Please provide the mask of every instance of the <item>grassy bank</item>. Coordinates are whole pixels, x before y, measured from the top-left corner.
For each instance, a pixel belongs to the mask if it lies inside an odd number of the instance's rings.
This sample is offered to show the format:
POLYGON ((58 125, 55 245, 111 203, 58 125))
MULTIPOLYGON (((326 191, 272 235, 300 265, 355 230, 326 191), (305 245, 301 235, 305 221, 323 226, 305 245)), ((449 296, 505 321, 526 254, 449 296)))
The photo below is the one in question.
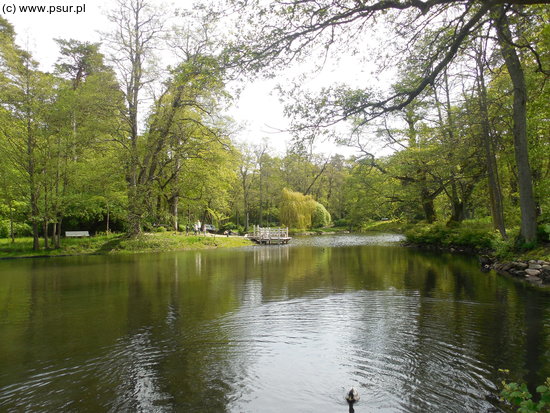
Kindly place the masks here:
POLYGON ((13 243, 8 239, 0 239, 0 258, 34 257, 39 256, 57 256, 70 255, 127 253, 172 251, 194 249, 215 248, 219 247, 223 248, 236 247, 250 245, 250 241, 241 237, 197 236, 188 236, 166 232, 161 233, 146 233, 134 238, 128 238, 121 234, 100 235, 83 238, 70 238, 62 239, 61 249, 46 249, 42 248, 38 251, 32 251, 32 238, 19 238, 13 243))
POLYGON ((513 228, 508 231, 508 240, 503 240, 498 232, 494 231, 490 223, 483 221, 473 221, 464 221, 460 226, 448 227, 443 223, 427 224, 417 224, 409 227, 404 231, 409 243, 422 246, 431 246, 446 249, 455 249, 478 253, 489 254, 500 260, 528 260, 533 259, 550 260, 550 244, 545 234, 541 233, 540 242, 536 245, 517 245, 515 241, 519 232, 519 228, 513 228))
POLYGON ((308 229, 299 229, 293 228, 289 229, 289 233, 295 235, 331 234, 338 233, 346 233, 353 232, 357 233, 370 232, 380 232, 399 233, 403 233, 410 225, 397 220, 386 220, 384 221, 371 221, 363 223, 359 226, 350 228, 350 225, 336 225, 328 227, 308 229))
POLYGON ((409 225, 397 220, 386 220, 384 221, 372 221, 362 224, 360 228, 360 232, 380 232, 403 233, 409 225))

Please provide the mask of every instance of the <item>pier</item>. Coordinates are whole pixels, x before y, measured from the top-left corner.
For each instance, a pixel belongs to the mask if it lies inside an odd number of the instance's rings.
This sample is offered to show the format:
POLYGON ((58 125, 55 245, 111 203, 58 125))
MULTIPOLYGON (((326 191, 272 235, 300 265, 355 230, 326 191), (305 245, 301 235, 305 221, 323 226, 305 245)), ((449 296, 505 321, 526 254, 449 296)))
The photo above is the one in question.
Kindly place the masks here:
POLYGON ((276 244, 287 244, 292 238, 288 234, 288 228, 263 228, 255 225, 253 228, 253 232, 247 237, 259 244, 269 245, 276 244))

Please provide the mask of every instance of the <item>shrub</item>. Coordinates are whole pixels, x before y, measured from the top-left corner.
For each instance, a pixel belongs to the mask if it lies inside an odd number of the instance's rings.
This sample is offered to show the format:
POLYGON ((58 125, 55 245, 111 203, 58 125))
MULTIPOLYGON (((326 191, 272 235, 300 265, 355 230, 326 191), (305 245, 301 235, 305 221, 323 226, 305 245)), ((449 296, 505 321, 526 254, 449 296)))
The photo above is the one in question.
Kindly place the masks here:
POLYGON ((330 214, 323 205, 317 202, 314 210, 312 216, 312 228, 318 228, 325 227, 329 226, 331 222, 331 218, 330 214))
POLYGON ((338 219, 333 221, 334 226, 337 227, 349 227, 350 223, 348 219, 342 218, 343 219, 338 219))
POLYGON ((549 242, 550 240, 550 223, 546 223, 538 226, 537 235, 539 241, 542 242, 549 242))
POLYGON ((455 245, 455 246, 472 247, 478 249, 483 249, 492 248, 496 240, 495 234, 493 232, 483 228, 477 228, 470 226, 459 226, 450 228, 440 223, 429 225, 416 225, 405 232, 408 241, 417 244, 428 244, 448 246, 455 245))
MULTIPOLYGON (((536 392, 540 394, 540 398, 538 402, 533 401, 533 395, 529 392, 525 383, 520 384, 513 382, 507 383, 506 381, 502 381, 503 388, 500 394, 503 400, 509 402, 512 406, 517 407, 517 413, 525 413, 548 412, 550 411, 550 378, 547 378, 544 384, 537 387, 536 392)), ((504 372, 508 372, 505 369, 504 372)))
MULTIPOLYGON (((32 230, 31 226, 25 223, 15 222, 14 221, 13 226, 15 236, 21 237, 22 236, 29 236, 32 234, 32 230)), ((0 220, 0 238, 8 238, 10 235, 10 224, 9 220, 0 220)))

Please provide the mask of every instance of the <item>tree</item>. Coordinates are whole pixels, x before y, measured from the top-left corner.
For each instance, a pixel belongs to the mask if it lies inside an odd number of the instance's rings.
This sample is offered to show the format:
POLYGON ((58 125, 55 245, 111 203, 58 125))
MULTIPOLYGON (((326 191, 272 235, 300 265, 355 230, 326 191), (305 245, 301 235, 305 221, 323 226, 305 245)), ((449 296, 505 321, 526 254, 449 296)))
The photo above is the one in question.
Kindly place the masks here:
POLYGON ((34 61, 29 53, 20 49, 15 43, 15 34, 12 26, 5 19, 0 17, 0 58, 3 68, 0 78, 0 83, 3 87, 3 92, 1 97, 2 111, 6 118, 2 125, 6 148, 9 158, 13 164, 25 178, 29 203, 33 237, 33 250, 39 250, 39 222, 47 222, 47 212, 44 208, 40 209, 40 204, 43 200, 45 208, 47 204, 47 199, 42 199, 43 191, 43 174, 47 158, 44 152, 48 148, 45 144, 48 134, 46 119, 48 109, 52 102, 53 90, 53 80, 51 76, 38 70, 38 64, 34 61))
POLYGON ((163 28, 161 16, 146 0, 118 0, 116 9, 112 10, 108 17, 115 26, 114 32, 108 34, 106 38, 112 51, 110 57, 118 72, 126 105, 125 117, 127 134, 122 135, 119 142, 125 151, 126 178, 128 185, 128 211, 129 233, 135 235, 141 233, 146 201, 145 195, 147 191, 139 183, 141 143, 139 125, 143 88, 154 79, 147 69, 154 56, 154 52, 163 28))
MULTIPOLYGON (((314 136, 318 130, 352 118, 359 125, 364 125, 388 113, 401 110, 409 105, 440 77, 445 69, 451 65, 462 47, 483 27, 494 24, 497 29, 499 44, 514 85, 516 100, 514 107, 514 133, 520 190, 522 222, 521 237, 530 243, 535 240, 536 221, 529 164, 527 152, 525 110, 526 97, 521 64, 515 51, 517 45, 510 32, 507 15, 516 11, 513 7, 547 3, 543 1, 527 0, 503 1, 496 0, 484 1, 471 0, 459 2, 446 0, 338 2, 309 0, 288 2, 280 0, 265 4, 258 2, 254 7, 242 8, 247 15, 242 20, 255 22, 254 27, 229 49, 235 56, 229 60, 246 69, 256 71, 265 67, 281 67, 316 50, 326 54, 336 46, 352 52, 366 52, 359 50, 370 30, 380 21, 389 26, 402 39, 398 44, 385 46, 394 51, 393 60, 411 59, 411 51, 418 53, 418 48, 410 47, 422 43, 418 74, 409 87, 384 93, 371 88, 353 89, 346 87, 327 88, 318 97, 306 96, 301 105, 294 109, 300 120, 295 127, 314 136)), ((242 6, 241 1, 233 1, 237 6, 242 6)), ((524 14, 515 13, 518 20, 524 14)))
MULTIPOLYGON (((48 118, 48 123, 52 132, 52 139, 50 143, 51 172, 51 219, 53 223, 53 237, 56 247, 60 247, 60 239, 62 223, 68 209, 76 210, 70 204, 70 199, 79 199, 79 208, 86 209, 81 197, 85 183, 78 179, 84 176, 89 177, 86 170, 102 163, 102 159, 112 154, 112 141, 116 138, 121 125, 121 114, 124 110, 122 97, 113 70, 104 64, 104 57, 99 51, 99 44, 92 44, 75 40, 56 39, 61 51, 56 67, 56 72, 62 79, 58 80, 57 92, 52 112, 48 118)), ((112 169, 107 172, 114 178, 119 176, 112 169)), ((101 179, 106 189, 113 186, 101 179)))
POLYGON ((498 9, 492 11, 495 15, 493 19, 496 27, 498 42, 509 74, 512 81, 514 94, 513 109, 513 129, 515 156, 518 173, 518 183, 520 195, 521 227, 520 235, 525 242, 536 242, 536 233, 537 227, 535 202, 533 193, 532 174, 529 159, 527 136, 527 103, 528 97, 523 68, 515 48, 507 13, 507 8, 502 4, 498 9))
POLYGON ((302 194, 298 192, 291 191, 285 188, 282 192, 281 196, 280 211, 280 218, 281 224, 294 228, 305 229, 310 228, 312 224, 312 216, 317 208, 317 203, 311 196, 302 194))
POLYGON ((476 65, 476 84, 477 104, 479 116, 480 131, 485 157, 488 185, 491 213, 494 228, 499 230, 503 239, 507 238, 504 217, 502 194, 495 152, 495 140, 489 117, 489 106, 487 88, 485 78, 485 67, 484 63, 486 56, 483 42, 479 41, 473 46, 476 65))

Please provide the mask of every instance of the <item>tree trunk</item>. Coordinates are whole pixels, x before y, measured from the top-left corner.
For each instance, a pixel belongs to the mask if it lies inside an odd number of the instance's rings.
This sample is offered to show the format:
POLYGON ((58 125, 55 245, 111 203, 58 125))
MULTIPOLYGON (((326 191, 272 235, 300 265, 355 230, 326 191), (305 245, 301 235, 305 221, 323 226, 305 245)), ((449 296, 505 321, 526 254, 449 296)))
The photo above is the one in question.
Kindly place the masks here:
POLYGON ((62 218, 59 218, 58 222, 56 226, 55 244, 55 248, 59 249, 61 246, 61 240, 62 222, 62 218))
POLYGON ((11 203, 11 201, 9 207, 10 215, 9 213, 10 227, 10 234, 11 242, 13 243, 15 242, 14 231, 13 211, 13 209, 11 203))
POLYGON ((39 243, 39 227, 38 223, 39 215, 39 209, 38 205, 39 197, 36 181, 35 170, 34 148, 35 142, 32 133, 29 118, 27 128, 27 147, 28 163, 27 170, 29 177, 29 186, 30 198, 31 214, 33 238, 33 250, 37 251, 40 248, 39 243))
POLYGON ((529 162, 527 132, 527 115, 526 111, 527 97, 527 90, 522 66, 515 49, 511 44, 512 37, 504 6, 501 6, 495 23, 497 31, 499 45, 514 88, 513 105, 513 129, 515 156, 518 173, 518 185, 519 189, 521 218, 520 240, 529 243, 536 242, 536 231, 537 227, 536 216, 536 210, 533 192, 532 175, 529 162))
POLYGON ((110 212, 109 203, 107 203, 106 208, 107 208, 106 221, 106 234, 109 234, 110 232, 110 227, 109 229, 110 223, 110 212))
POLYGON ((465 219, 465 203, 459 200, 454 200, 456 201, 452 203, 452 213, 449 222, 460 223, 465 219))
POLYGON ((49 243, 48 226, 49 226, 47 220, 44 220, 43 223, 43 230, 44 244, 44 248, 47 249, 49 248, 49 243))
POLYGON ((134 179, 130 178, 128 190, 128 231, 129 235, 134 236, 139 235, 142 231, 142 222, 141 224, 142 217, 141 208, 139 200, 138 189, 134 179))
POLYGON ((260 163, 260 169, 259 174, 260 172, 259 192, 259 225, 263 227, 263 175, 261 167, 262 166, 260 163))
MULTIPOLYGON (((181 168, 181 163, 179 154, 175 151, 174 180, 173 201, 173 205, 172 210, 174 230, 177 232, 179 229, 179 223, 178 218, 179 210, 178 212, 179 206, 179 187, 180 181, 179 176, 179 172, 181 168)), ((177 144, 182 144, 179 140, 177 144)))
POLYGON ((490 132, 490 126, 488 113, 487 92, 484 78, 484 74, 482 58, 483 51, 479 49, 476 52, 476 60, 478 72, 477 77, 480 117, 482 133, 481 138, 485 154, 489 193, 491 208, 491 213, 494 229, 498 229, 503 239, 507 239, 503 209, 502 194, 498 176, 498 171, 493 144, 493 139, 490 132))
POLYGON ((176 194, 173 199, 172 204, 172 209, 173 223, 174 231, 178 232, 179 228, 178 213, 179 196, 176 194))
POLYGON ((429 195, 427 189, 423 188, 421 191, 421 198, 422 206, 426 220, 430 224, 436 221, 436 214, 434 204, 434 198, 429 195))

